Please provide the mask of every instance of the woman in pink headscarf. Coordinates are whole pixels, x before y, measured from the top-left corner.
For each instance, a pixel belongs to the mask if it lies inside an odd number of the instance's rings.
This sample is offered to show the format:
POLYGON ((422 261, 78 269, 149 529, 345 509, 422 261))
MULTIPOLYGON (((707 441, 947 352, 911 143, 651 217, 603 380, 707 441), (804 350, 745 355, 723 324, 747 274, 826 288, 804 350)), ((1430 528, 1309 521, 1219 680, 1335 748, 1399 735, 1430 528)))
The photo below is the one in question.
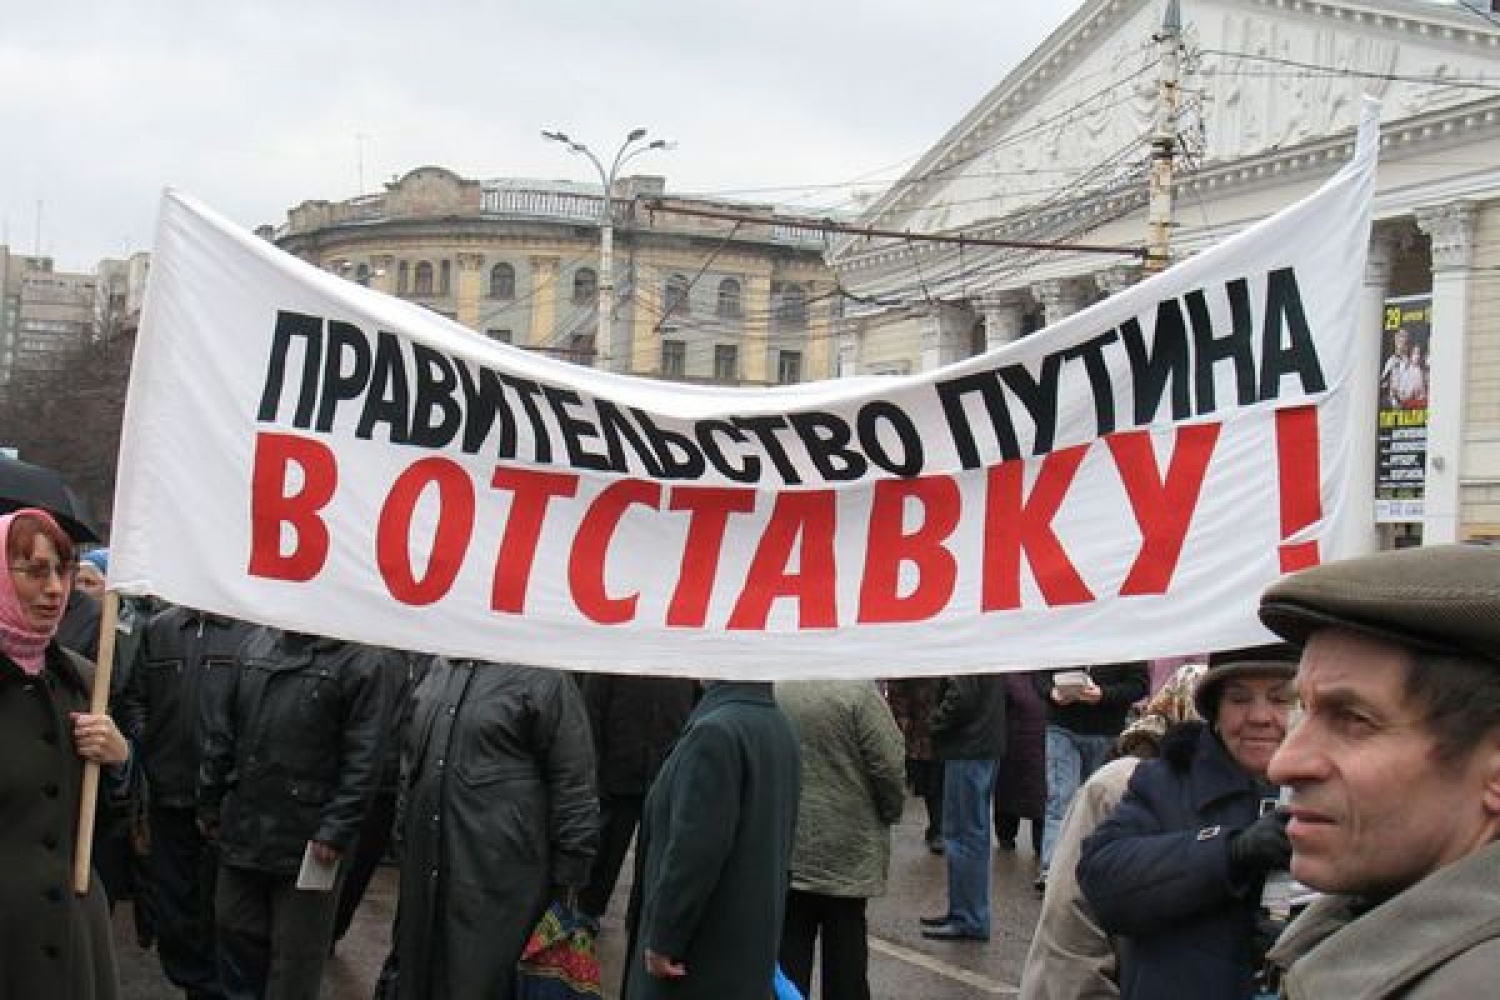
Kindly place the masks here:
POLYGON ((0 517, 0 543, 4 550, 5 572, 0 573, 0 999, 45 997, 49 1000, 113 1000, 118 984, 105 899, 96 877, 86 896, 77 896, 70 887, 84 760, 114 768, 129 761, 130 748, 109 716, 88 713, 93 665, 53 642, 75 573, 73 542, 45 511, 25 509, 0 517))

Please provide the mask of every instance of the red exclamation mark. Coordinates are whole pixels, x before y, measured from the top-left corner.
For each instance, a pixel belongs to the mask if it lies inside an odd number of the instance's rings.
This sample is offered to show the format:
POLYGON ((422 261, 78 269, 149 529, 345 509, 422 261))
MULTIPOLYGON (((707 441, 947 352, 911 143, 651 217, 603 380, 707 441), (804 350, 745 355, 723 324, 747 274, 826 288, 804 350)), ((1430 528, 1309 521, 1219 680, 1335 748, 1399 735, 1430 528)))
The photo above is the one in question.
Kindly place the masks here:
MULTIPOLYGON (((1281 537, 1286 540, 1321 518, 1320 483, 1320 459, 1317 411, 1312 405, 1278 410, 1275 415, 1278 465, 1279 469, 1281 537)), ((1320 563, 1318 541, 1313 540, 1279 545, 1280 569, 1285 574, 1320 563)))

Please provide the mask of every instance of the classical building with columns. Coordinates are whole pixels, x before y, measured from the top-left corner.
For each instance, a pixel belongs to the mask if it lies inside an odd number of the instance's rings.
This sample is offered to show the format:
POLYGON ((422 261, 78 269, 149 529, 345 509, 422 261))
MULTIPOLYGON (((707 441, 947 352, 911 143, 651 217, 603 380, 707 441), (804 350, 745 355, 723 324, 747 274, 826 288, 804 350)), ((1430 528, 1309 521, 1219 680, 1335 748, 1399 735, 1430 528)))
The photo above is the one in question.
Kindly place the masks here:
POLYGON ((769 385, 822 379, 833 375, 833 322, 840 307, 822 233, 804 228, 770 206, 669 195, 660 176, 618 179, 612 196, 615 301, 613 322, 599 323, 601 219, 606 203, 599 185, 512 179, 481 181, 463 178, 441 167, 425 166, 389 183, 383 192, 340 202, 308 201, 290 210, 283 227, 262 227, 261 234, 318 267, 431 308, 482 335, 584 364, 629 374, 715 384, 769 385), (729 221, 672 209, 736 216, 729 221))
POLYGON ((1070 314, 1141 278, 1141 258, 1109 248, 1143 249, 1147 241, 1151 139, 1165 132, 1174 146, 1169 256, 1181 260, 1309 193, 1349 158, 1362 94, 1382 101, 1380 162, 1361 322, 1371 339, 1359 377, 1370 404, 1366 465, 1373 478, 1383 308, 1392 297, 1430 296, 1430 359, 1426 361, 1425 496, 1412 513, 1377 516, 1372 498, 1358 498, 1371 512, 1355 548, 1500 537, 1500 18, 1488 4, 1409 0, 1088 0, 965 116, 859 221, 874 229, 961 234, 979 239, 1093 245, 1099 253, 849 238, 835 247, 834 268, 852 297, 837 343, 841 374, 920 372, 995 347, 1070 314))

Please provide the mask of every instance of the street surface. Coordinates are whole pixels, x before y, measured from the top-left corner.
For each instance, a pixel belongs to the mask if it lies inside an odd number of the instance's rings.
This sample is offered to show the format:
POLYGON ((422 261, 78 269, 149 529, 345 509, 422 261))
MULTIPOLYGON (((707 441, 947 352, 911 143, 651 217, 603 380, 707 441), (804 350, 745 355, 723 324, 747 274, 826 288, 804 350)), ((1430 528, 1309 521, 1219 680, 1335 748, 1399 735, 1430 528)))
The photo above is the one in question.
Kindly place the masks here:
MULTIPOLYGON (((917 916, 941 913, 946 903, 946 872, 943 858, 929 854, 922 840, 925 811, 919 799, 911 798, 901 824, 894 830, 892 866, 887 896, 871 901, 869 913, 871 983, 874 1000, 970 1000, 1015 996, 1025 956, 1038 913, 1039 899, 1032 886, 1036 862, 1029 845, 1029 825, 1023 824, 1017 852, 994 851, 993 928, 990 943, 928 941, 920 936, 917 916)), ((389 943, 389 929, 395 906, 396 870, 384 867, 377 872, 348 936, 339 945, 325 973, 323 1000, 368 1000, 389 943)), ((180 996, 162 976, 154 953, 141 950, 136 943, 126 903, 115 914, 117 950, 121 968, 122 1000, 163 1000, 180 996)), ((625 940, 623 922, 630 870, 629 860, 598 940, 606 998, 618 998, 625 940)))

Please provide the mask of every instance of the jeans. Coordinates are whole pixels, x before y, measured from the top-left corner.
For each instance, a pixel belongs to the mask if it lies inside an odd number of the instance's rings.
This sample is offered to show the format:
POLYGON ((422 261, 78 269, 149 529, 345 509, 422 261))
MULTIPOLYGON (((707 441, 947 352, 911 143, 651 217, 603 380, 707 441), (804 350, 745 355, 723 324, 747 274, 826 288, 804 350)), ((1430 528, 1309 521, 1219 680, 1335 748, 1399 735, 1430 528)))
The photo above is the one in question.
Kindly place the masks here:
POLYGON ((1045 879, 1067 809, 1081 784, 1111 758, 1115 737, 1078 734, 1059 726, 1048 724, 1046 731, 1046 759, 1048 791, 1041 854, 1041 875, 1045 879))
POLYGON ((943 829, 946 852, 948 883, 948 916, 953 927, 968 933, 987 936, 990 932, 991 836, 992 800, 997 764, 993 759, 977 760, 949 760, 944 762, 944 796, 943 829))

